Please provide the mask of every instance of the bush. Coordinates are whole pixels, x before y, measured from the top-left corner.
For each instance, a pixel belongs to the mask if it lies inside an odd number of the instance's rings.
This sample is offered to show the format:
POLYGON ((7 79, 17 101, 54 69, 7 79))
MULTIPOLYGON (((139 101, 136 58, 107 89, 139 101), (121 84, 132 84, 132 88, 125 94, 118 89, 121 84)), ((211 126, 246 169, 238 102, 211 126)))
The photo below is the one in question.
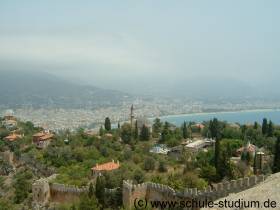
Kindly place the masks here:
POLYGON ((145 159, 144 164, 144 170, 149 171, 150 170, 154 170, 155 168, 155 160, 151 157, 149 157, 145 159))

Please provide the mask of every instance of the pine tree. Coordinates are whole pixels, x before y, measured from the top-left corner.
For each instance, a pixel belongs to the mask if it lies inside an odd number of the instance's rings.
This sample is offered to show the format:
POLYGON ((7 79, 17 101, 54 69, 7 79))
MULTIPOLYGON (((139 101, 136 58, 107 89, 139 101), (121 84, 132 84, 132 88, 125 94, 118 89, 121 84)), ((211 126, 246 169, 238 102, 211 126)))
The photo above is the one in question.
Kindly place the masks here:
POLYGON ((277 140, 275 147, 274 161, 273 166, 273 173, 277 173, 280 172, 280 136, 278 133, 277 140))
POLYGON ((263 119, 262 128, 262 134, 265 135, 267 134, 268 130, 268 126, 267 119, 265 118, 263 119))
POLYGON ((183 138, 186 139, 188 138, 188 132, 186 123, 184 120, 183 129, 183 138))
POLYGON ((106 116, 104 126, 106 131, 110 131, 111 129, 111 124, 110 119, 111 118, 107 117, 106 116))

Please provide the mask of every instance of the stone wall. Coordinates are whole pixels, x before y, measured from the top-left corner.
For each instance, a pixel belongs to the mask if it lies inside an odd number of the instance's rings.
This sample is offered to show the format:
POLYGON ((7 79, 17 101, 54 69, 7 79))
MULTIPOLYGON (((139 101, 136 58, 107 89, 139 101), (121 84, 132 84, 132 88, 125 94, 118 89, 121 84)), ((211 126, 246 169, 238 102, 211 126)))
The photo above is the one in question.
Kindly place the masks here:
POLYGON ((0 155, 3 159, 5 161, 10 165, 13 165, 14 163, 14 153, 8 150, 7 151, 1 152, 0 155))
POLYGON ((173 189, 168 186, 152 183, 146 183, 135 185, 130 181, 123 181, 123 204, 126 209, 132 209, 134 205, 134 199, 144 198, 148 201, 152 200, 161 201, 180 201, 184 200, 185 201, 193 199, 202 200, 216 200, 227 196, 231 193, 237 193, 252 187, 259 183, 264 181, 265 177, 262 175, 254 176, 242 178, 237 180, 233 180, 229 182, 225 182, 217 184, 214 188, 208 187, 202 190, 186 188, 183 192, 177 192, 173 189))
POLYGON ((82 187, 80 188, 76 186, 66 185, 54 183, 49 183, 57 176, 55 175, 50 176, 50 177, 37 180, 32 186, 33 202, 41 206, 43 206, 50 202, 62 202, 60 203, 77 200, 80 196, 81 194, 89 192, 88 191, 88 187, 82 187))
POLYGON ((79 187, 70 185, 66 185, 62 184, 53 183, 51 184, 50 185, 50 189, 51 199, 49 199, 53 202, 66 202, 71 201, 78 200, 82 193, 88 193, 88 187, 79 187))

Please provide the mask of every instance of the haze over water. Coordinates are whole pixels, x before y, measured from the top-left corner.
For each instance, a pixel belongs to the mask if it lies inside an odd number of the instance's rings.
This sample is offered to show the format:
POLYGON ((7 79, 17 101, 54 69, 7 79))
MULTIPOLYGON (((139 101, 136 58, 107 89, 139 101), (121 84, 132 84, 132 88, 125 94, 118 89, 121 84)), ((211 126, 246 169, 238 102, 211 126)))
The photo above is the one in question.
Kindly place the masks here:
POLYGON ((182 124, 184 121, 188 122, 192 121, 197 122, 201 122, 210 120, 214 118, 216 118, 222 121, 225 121, 233 123, 247 124, 251 124, 255 122, 262 123, 263 118, 266 118, 276 124, 280 124, 280 110, 276 109, 278 110, 256 110, 250 111, 230 112, 210 113, 188 114, 184 115, 168 116, 161 117, 159 118, 163 121, 167 121, 178 126, 182 124))

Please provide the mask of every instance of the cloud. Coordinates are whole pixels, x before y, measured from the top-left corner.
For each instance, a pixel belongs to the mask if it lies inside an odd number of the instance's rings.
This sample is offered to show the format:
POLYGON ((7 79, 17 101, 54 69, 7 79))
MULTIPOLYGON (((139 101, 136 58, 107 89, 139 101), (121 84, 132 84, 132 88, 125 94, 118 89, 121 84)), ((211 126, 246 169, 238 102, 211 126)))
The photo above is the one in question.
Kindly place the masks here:
POLYGON ((103 70, 107 69, 111 72, 117 71, 119 73, 130 73, 132 70, 134 74, 138 72, 146 73, 149 71, 159 69, 160 65, 157 51, 146 46, 145 44, 126 35, 121 34, 113 36, 109 36, 103 34, 84 38, 84 37, 50 36, 26 36, 0 37, 0 57, 7 60, 41 64, 57 66, 79 66, 80 69, 94 67, 98 66, 103 70))

